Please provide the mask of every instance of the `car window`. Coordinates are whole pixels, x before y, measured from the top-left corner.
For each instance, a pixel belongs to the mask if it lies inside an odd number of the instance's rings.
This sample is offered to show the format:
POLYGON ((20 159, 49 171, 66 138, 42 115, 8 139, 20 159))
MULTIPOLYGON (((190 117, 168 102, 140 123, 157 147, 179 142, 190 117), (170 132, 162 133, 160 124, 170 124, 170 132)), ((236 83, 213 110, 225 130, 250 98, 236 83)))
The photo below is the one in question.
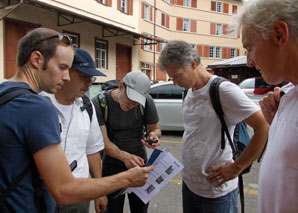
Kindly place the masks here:
POLYGON ((182 96, 183 88, 180 87, 175 85, 169 84, 167 85, 163 85, 152 88, 149 90, 149 94, 155 99, 182 99, 182 96))
POLYGON ((247 79, 243 81, 239 84, 239 85, 241 89, 254 89, 254 85, 255 79, 247 79))
POLYGON ((255 79, 255 88, 268 88, 271 86, 265 82, 262 78, 257 78, 259 79, 255 79))

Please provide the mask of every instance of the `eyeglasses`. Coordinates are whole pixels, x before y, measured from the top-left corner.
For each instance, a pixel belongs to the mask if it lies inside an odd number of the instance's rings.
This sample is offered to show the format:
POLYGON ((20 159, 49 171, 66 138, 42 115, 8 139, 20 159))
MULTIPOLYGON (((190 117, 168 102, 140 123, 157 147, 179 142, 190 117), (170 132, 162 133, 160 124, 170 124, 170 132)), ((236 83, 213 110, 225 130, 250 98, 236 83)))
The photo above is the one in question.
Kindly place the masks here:
POLYGON ((50 39, 57 38, 59 38, 57 39, 67 45, 71 45, 72 43, 72 38, 66 34, 60 33, 59 34, 47 37, 36 42, 34 46, 40 43, 50 39))
POLYGON ((83 81, 87 82, 91 82, 90 81, 93 83, 95 83, 96 79, 96 77, 92 76, 94 77, 91 77, 87 75, 81 75, 79 76, 83 81))

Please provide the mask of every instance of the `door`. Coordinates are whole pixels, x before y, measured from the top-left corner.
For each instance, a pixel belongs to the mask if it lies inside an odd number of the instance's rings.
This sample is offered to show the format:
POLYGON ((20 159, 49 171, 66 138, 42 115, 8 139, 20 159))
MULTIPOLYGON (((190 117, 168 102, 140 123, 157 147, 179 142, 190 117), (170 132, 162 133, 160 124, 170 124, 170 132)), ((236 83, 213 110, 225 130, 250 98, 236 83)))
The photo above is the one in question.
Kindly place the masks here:
POLYGON ((122 80, 127 73, 131 71, 132 65, 132 48, 129 46, 124 45, 120 44, 116 44, 116 79, 118 80, 122 80))
POLYGON ((39 27, 39 25, 29 23, 15 20, 7 19, 5 20, 4 47, 4 78, 7 79, 11 78, 16 73, 17 69, 17 62, 16 57, 17 59, 18 45, 18 41, 29 31, 35 28, 39 27))

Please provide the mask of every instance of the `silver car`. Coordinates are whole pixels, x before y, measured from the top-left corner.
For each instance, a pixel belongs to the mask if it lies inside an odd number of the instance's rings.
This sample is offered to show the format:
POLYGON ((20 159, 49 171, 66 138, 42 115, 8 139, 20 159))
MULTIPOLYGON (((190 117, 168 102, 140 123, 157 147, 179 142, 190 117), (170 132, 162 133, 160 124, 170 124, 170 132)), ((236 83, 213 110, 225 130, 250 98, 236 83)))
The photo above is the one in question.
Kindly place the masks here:
POLYGON ((162 82, 152 85, 150 91, 149 89, 149 93, 154 100, 157 110, 159 117, 159 123, 161 130, 172 131, 184 131, 182 113, 181 115, 182 105, 182 100, 183 88, 180 87, 173 84, 170 80, 169 82, 162 82))

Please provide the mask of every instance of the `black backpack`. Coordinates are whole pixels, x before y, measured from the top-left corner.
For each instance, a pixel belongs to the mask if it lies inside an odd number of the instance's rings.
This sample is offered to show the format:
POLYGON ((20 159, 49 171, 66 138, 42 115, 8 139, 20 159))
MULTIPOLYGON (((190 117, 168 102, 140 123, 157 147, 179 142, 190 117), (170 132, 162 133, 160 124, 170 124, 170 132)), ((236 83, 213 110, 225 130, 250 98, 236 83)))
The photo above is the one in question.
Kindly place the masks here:
POLYGON ((85 95, 82 96, 83 104, 84 105, 80 108, 83 112, 86 108, 86 110, 89 116, 90 122, 92 121, 93 110, 91 102, 89 98, 85 95))
MULTIPOLYGON (((0 212, 11 212, 11 211, 4 203, 6 199, 19 183, 30 169, 31 168, 33 167, 33 163, 31 162, 13 181, 7 188, 7 189, 2 192, 1 191, 0 200, 0 212)), ((40 212, 45 212, 46 205, 44 200, 43 197, 43 192, 41 186, 42 182, 39 178, 39 176, 36 168, 35 167, 34 171, 32 183, 32 184, 35 189, 35 195, 40 212)), ((0 96, 0 105, 6 104, 7 103, 13 99, 19 96, 30 93, 35 94, 37 94, 32 90, 24 88, 13 88, 9 90, 8 90, 0 96)))
MULTIPOLYGON (((221 149, 225 149, 225 134, 227 137, 229 142, 232 149, 233 155, 233 160, 236 160, 244 150, 248 144, 250 139, 247 130, 246 125, 244 121, 237 123, 234 132, 233 142, 232 140, 227 127, 224 117, 224 113, 221 104, 219 94, 219 86, 222 82, 227 81, 227 79, 220 77, 216 77, 211 83, 209 90, 212 105, 220 121, 222 126, 221 135, 221 149), (241 140, 240 135, 246 135, 246 140, 241 140)), ((242 174, 248 173, 250 171, 251 165, 250 165, 238 176, 239 180, 238 184, 239 186, 240 199, 241 207, 241 212, 244 213, 244 192, 243 179, 242 174)))

